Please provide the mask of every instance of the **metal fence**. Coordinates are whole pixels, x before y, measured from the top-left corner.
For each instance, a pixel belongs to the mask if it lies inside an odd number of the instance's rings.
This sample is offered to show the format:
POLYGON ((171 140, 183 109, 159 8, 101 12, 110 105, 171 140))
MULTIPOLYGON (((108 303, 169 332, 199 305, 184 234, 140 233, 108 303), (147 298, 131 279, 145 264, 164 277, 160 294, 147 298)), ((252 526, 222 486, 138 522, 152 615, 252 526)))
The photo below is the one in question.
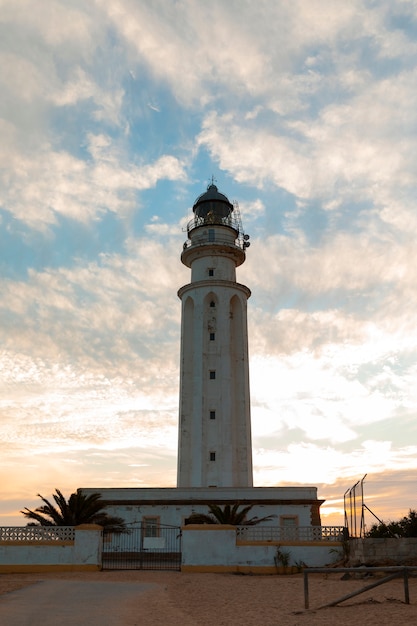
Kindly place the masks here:
POLYGON ((344 510, 345 524, 348 529, 350 538, 365 537, 365 529, 364 510, 366 506, 364 503, 364 482, 367 475, 366 473, 361 480, 356 482, 352 487, 345 492, 344 497, 344 510))
POLYGON ((181 529, 178 527, 158 526, 156 536, 146 536, 146 529, 143 525, 136 527, 131 527, 127 533, 118 534, 104 533, 103 540, 103 552, 102 563, 104 569, 124 569, 181 570, 181 529))

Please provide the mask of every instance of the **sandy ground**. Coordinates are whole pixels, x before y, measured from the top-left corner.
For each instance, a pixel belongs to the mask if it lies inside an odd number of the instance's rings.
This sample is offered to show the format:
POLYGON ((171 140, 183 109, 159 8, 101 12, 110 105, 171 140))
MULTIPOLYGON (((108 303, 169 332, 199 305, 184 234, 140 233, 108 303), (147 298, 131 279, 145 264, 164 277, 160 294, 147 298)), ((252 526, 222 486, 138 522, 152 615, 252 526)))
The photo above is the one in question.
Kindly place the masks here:
POLYGON ((125 610, 123 620, 118 622, 117 626, 149 626, 179 624, 183 626, 224 626, 236 623, 246 626, 278 626, 326 625, 351 626, 356 622, 370 626, 391 626, 395 623, 417 624, 417 578, 409 579, 410 605, 405 604, 403 582, 401 578, 387 583, 334 607, 318 609, 320 606, 350 593, 359 588, 374 582, 377 578, 341 580, 341 574, 310 574, 309 581, 310 611, 304 609, 303 574, 287 576, 263 576, 220 574, 183 574, 179 572, 139 571, 104 571, 95 573, 27 574, 0 574, 0 593, 7 593, 42 580, 87 580, 152 583, 156 586, 140 592, 125 610))

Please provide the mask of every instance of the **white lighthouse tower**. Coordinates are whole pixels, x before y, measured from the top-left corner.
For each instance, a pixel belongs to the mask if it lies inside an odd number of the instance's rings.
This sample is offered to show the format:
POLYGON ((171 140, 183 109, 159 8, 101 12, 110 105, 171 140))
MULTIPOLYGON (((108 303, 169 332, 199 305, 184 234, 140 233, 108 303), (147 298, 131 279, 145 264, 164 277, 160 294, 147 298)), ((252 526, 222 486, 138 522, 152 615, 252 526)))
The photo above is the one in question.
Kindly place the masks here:
MULTIPOLYGON (((194 216, 187 226, 188 240, 184 243, 181 262, 191 269, 191 282, 178 290, 182 304, 181 347, 177 487, 82 488, 84 494, 100 493, 110 513, 125 519, 133 532, 140 525, 140 546, 163 553, 165 527, 174 528, 183 526, 194 513, 206 513, 209 505, 222 506, 239 505, 253 507, 253 516, 263 517, 271 515, 279 526, 292 526, 293 537, 298 537, 296 527, 320 526, 320 507, 324 500, 317 500, 317 487, 253 487, 248 355, 247 304, 251 290, 236 281, 236 268, 244 262, 249 236, 243 234, 238 206, 231 203, 212 182, 205 193, 198 197, 193 207, 194 216)), ((224 565, 226 571, 230 571, 228 547, 222 562, 222 549, 216 548, 201 571, 224 565)), ((116 552, 123 552, 116 537, 110 548, 116 552)), ((193 570, 195 553, 191 551, 185 558, 192 557, 189 567, 193 570)), ((262 557, 256 572, 264 566, 262 557)))
POLYGON ((237 205, 233 206, 212 182, 205 193, 198 197, 193 207, 194 216, 187 226, 188 237, 181 256, 182 263, 191 269, 191 282, 180 289, 178 294, 182 302, 179 432, 177 486, 181 488, 198 487, 253 487, 249 381, 247 316, 247 300, 251 293, 247 287, 236 282, 236 267, 244 262, 249 236, 243 234, 237 205))

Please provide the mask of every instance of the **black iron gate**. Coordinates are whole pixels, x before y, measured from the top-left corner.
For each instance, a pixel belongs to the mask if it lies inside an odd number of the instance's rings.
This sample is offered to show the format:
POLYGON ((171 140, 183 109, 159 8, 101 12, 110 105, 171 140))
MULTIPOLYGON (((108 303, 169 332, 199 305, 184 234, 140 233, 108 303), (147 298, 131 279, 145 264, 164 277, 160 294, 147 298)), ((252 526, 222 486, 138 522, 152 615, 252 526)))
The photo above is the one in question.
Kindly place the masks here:
POLYGON ((181 570, 181 529, 177 527, 158 527, 155 536, 146 536, 148 528, 139 526, 129 528, 129 532, 120 534, 104 533, 102 563, 104 569, 126 569, 181 570))

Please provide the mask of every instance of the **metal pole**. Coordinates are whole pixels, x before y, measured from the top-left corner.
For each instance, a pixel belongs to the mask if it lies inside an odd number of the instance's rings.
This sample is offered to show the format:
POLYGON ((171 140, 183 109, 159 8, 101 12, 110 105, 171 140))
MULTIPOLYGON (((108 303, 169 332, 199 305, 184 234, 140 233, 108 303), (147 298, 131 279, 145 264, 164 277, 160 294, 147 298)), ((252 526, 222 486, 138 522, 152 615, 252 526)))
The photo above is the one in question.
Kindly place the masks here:
POLYGON ((358 482, 353 486, 352 491, 353 489, 353 499, 354 503, 353 504, 354 524, 354 537, 357 538, 357 519, 356 500, 356 489, 360 481, 356 481, 358 482))
POLYGON ((357 519, 356 500, 356 490, 357 482, 356 484, 353 489, 354 489, 353 497, 354 503, 354 527, 355 535, 353 536, 357 537, 357 519))
POLYGON ((144 525, 143 521, 141 521, 140 528, 140 558, 139 567, 142 571, 143 567, 143 547, 144 543, 143 539, 144 531, 144 525))
POLYGON ((366 591, 368 591, 374 588, 392 580, 399 577, 400 573, 396 571, 395 573, 383 578, 376 582, 366 586, 356 591, 346 595, 330 603, 320 606, 319 609, 335 606, 341 602, 346 601, 344 600, 350 599, 366 591))
POLYGON ((307 571, 304 571, 304 599, 305 609, 309 609, 309 598, 308 579, 308 575, 307 571))
POLYGON ((409 594, 408 574, 408 571, 407 567, 404 567, 403 573, 404 587, 405 603, 408 604, 410 603, 409 594))
POLYGON ((360 533, 360 537, 365 537, 365 529, 364 508, 364 491, 363 484, 367 475, 366 473, 362 478, 361 483, 361 516, 360 533))
POLYGON ((344 503, 344 518, 345 528, 346 526, 349 530, 349 522, 348 513, 346 507, 346 495, 348 494, 349 490, 346 490, 343 497, 344 503))

